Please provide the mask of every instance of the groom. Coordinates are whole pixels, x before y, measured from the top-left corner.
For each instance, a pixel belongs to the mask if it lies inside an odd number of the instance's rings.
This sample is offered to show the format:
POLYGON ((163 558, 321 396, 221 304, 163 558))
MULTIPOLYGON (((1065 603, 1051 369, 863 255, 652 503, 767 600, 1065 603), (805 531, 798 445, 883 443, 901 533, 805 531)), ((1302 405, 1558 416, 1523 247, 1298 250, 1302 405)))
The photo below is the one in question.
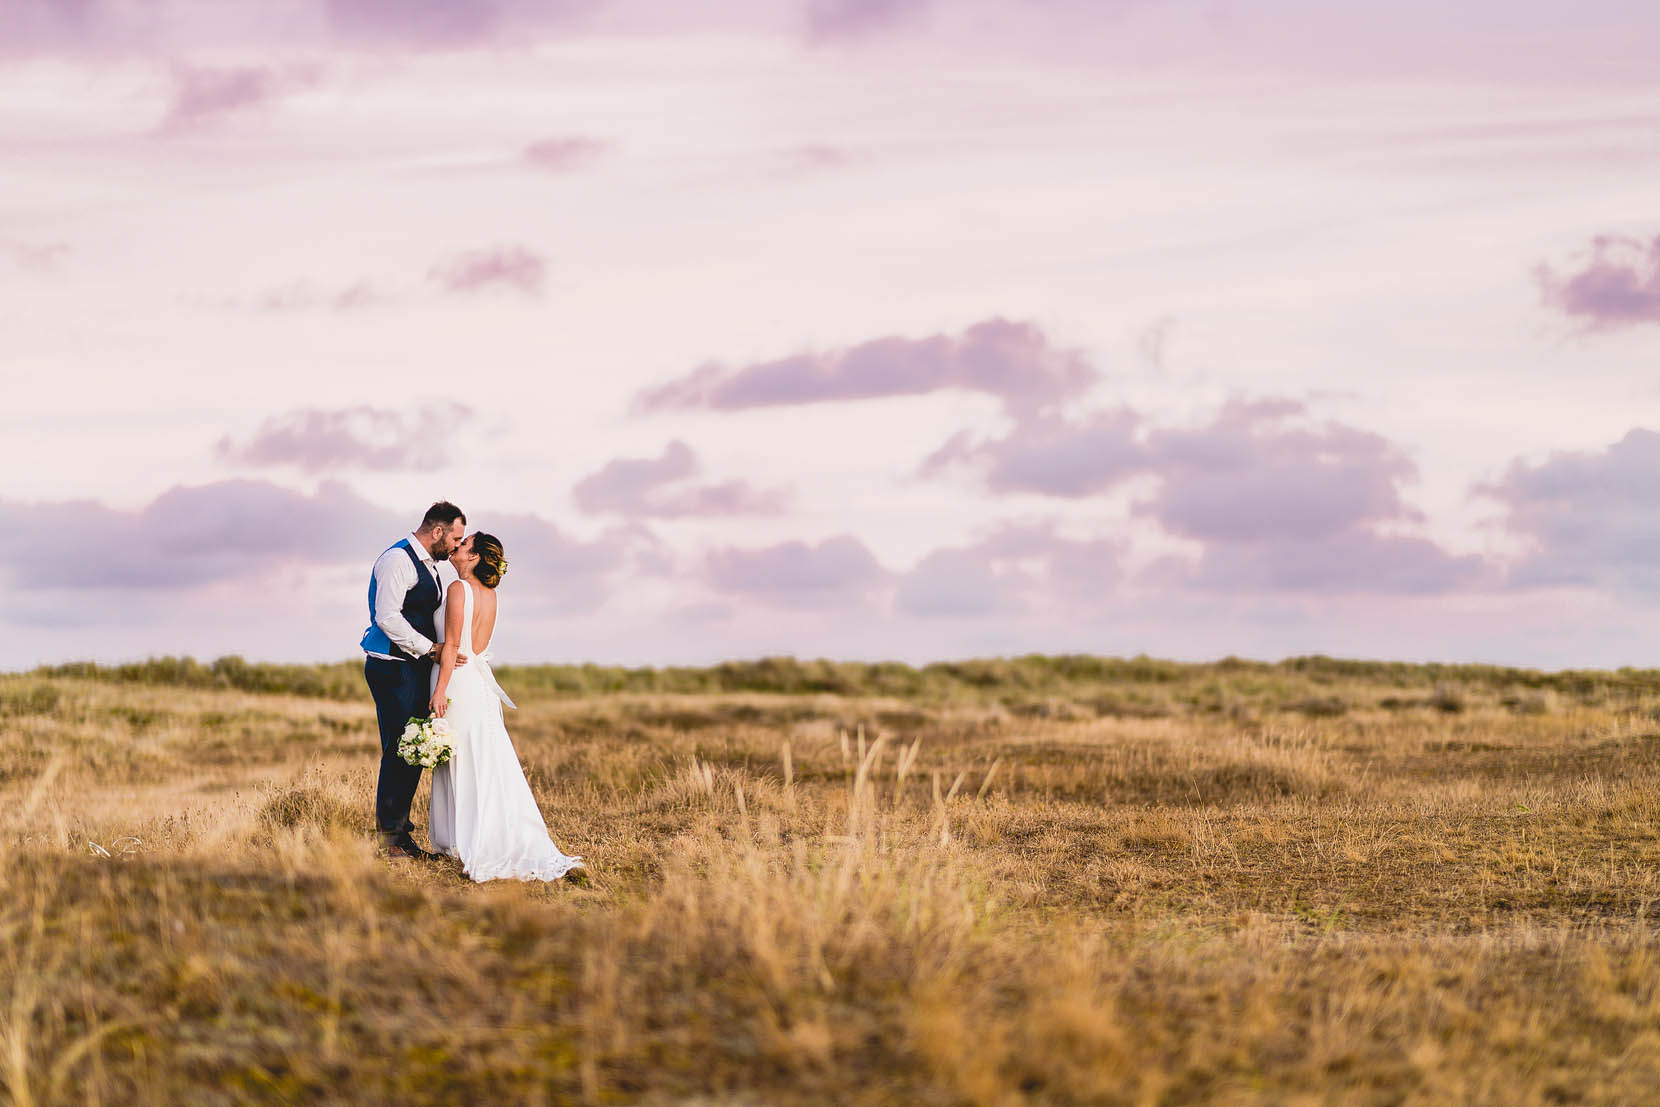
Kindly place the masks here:
POLYGON ((428 715, 431 671, 442 647, 436 644, 435 615, 449 580, 455 579, 454 571, 444 564, 463 539, 467 519, 456 505, 443 500, 429 507, 418 529, 385 551, 375 562, 367 595, 371 621, 360 643, 366 655, 365 676, 376 707, 382 749, 376 795, 376 821, 382 846, 391 857, 430 858, 411 837, 410 811, 422 770, 405 762, 398 754, 399 738, 409 718, 428 715))

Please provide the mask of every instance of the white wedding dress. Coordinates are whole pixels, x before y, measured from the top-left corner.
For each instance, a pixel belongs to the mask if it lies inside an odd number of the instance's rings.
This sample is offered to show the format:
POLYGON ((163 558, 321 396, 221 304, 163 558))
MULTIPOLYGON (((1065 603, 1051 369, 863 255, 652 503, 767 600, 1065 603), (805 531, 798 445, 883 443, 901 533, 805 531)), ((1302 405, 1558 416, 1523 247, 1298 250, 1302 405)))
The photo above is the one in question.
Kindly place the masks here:
MULTIPOLYGON (((460 859, 466 875, 475 881, 506 879, 555 881, 582 865, 582 858, 563 854, 551 840, 504 724, 502 705, 513 706, 491 672, 489 652, 475 653, 471 639, 474 613, 473 583, 461 580, 465 597, 460 648, 468 663, 455 667, 447 691, 450 702, 445 715, 451 729, 454 748, 451 760, 432 771, 430 838, 434 851, 460 859)), ((437 629, 442 642, 446 619, 447 595, 437 612, 437 629)), ((434 668, 432 688, 436 688, 438 669, 434 668)))

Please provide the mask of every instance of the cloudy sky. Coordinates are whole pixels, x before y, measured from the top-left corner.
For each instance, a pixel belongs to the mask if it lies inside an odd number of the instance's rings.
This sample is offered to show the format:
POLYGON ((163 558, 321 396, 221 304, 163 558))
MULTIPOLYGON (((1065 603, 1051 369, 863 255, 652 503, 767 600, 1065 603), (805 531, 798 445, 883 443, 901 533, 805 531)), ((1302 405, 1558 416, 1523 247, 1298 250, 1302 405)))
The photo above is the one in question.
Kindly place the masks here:
POLYGON ((1390 5, 1281 0, 0 0, 0 519, 0 667, 165 654, 315 661, 353 655, 369 564, 440 496, 503 539, 511 560, 497 651, 512 661, 696 662, 768 654, 917 660, 1036 651, 1275 658, 1304 653, 1565 666, 1660 665, 1660 23, 1649 0, 1400 0, 1390 5))

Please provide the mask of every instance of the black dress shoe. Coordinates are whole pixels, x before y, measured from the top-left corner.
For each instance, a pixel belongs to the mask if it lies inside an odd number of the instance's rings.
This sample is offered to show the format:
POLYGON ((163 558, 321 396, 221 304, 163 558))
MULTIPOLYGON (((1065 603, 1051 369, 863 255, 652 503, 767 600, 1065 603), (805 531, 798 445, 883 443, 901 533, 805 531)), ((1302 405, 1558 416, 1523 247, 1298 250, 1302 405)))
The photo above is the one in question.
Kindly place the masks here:
POLYGON ((434 860, 436 855, 423 850, 406 830, 394 838, 388 850, 389 855, 395 857, 403 856, 426 861, 434 860))
POLYGON ((406 829, 397 835, 380 835, 380 853, 391 858, 411 858, 418 861, 429 861, 436 857, 435 853, 428 853, 417 845, 406 829))

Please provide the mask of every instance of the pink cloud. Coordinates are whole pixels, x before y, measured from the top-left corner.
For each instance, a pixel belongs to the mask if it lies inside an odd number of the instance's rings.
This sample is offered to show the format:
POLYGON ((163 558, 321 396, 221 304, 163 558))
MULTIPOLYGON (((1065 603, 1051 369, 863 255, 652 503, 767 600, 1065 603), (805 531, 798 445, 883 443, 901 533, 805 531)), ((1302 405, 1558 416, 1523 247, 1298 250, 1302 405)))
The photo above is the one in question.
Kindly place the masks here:
POLYGON ((259 48, 336 46, 357 49, 462 50, 515 44, 569 31, 588 15, 603 8, 607 0, 227 0, 207 6, 190 0, 8 0, 0 5, 0 53, 150 53, 173 57, 186 48, 204 46, 259 48))
POLYGON ((1379 528, 1418 524, 1423 518, 1403 497, 1402 486, 1416 479, 1418 470, 1398 447, 1379 435, 1340 424, 1308 425, 1304 406, 1294 400, 1231 402, 1211 423, 1196 427, 1156 427, 1126 409, 1071 421, 1046 415, 1020 421, 1006 437, 980 443, 960 434, 924 462, 924 475, 959 466, 976 471, 991 491, 1080 499, 1108 492, 1135 477, 1155 477, 1154 491, 1132 507, 1136 515, 1156 521, 1166 533, 1203 544, 1198 563, 1168 562, 1156 575, 1165 586, 1311 591, 1396 592, 1440 591, 1472 583, 1485 572, 1480 558, 1453 556, 1425 539, 1384 535, 1379 528))
POLYGON ((804 144, 789 152, 789 159, 793 167, 807 171, 840 168, 849 164, 851 157, 844 148, 825 144, 804 144))
POLYGON ((316 311, 350 313, 386 303, 390 298, 365 279, 353 283, 332 288, 316 286, 309 282, 301 281, 271 289, 248 301, 232 300, 223 305, 228 308, 249 310, 266 315, 284 315, 316 311))
POLYGON ((469 46, 485 42, 499 26, 505 5, 491 0, 325 0, 324 8, 334 29, 347 41, 379 45, 388 43, 435 48, 469 46))
POLYGON ((0 5, 0 53, 27 50, 71 49, 95 44, 106 35, 112 23, 114 5, 106 0, 9 0, 0 5))
POLYGON ((981 392, 999 397, 1012 412, 1035 412, 1080 395, 1099 379, 1099 374, 1079 352, 1055 348, 1036 325, 992 319, 971 326, 959 337, 937 335, 922 339, 885 337, 833 352, 800 355, 732 370, 712 364, 638 395, 635 408, 645 412, 694 409, 732 410, 924 394, 950 389, 981 392))
POLYGON ((995 0, 959 6, 923 0, 783 0, 697 5, 609 0, 223 0, 8 0, 0 5, 0 54, 189 56, 195 49, 456 51, 513 48, 583 31, 593 17, 615 12, 604 28, 654 36, 713 27, 773 33, 799 28, 809 44, 860 42, 920 23, 940 28, 954 47, 988 57, 1074 58, 1118 72, 1152 68, 1207 73, 1312 73, 1324 78, 1450 76, 1465 80, 1649 83, 1658 38, 1649 0, 1581 0, 1566 12, 1559 0, 1469 0, 1454 6, 1439 0, 1399 0, 1393 5, 1314 4, 1306 0, 1259 0, 1249 5, 1199 0, 995 0))
POLYGON ((88 500, 52 503, 2 502, 0 507, 13 522, 17 541, 0 549, 0 568, 8 572, 13 589, 185 589, 256 576, 284 563, 327 564, 373 557, 411 523, 365 501, 341 484, 325 483, 311 496, 261 481, 239 480, 173 488, 136 512, 116 509, 88 500), (50 573, 38 573, 38 549, 56 549, 50 573))
POLYGON ((456 50, 522 41, 550 31, 561 30, 603 6, 602 0, 323 0, 330 28, 344 44, 374 47, 401 47, 430 50, 456 50))
POLYGON ((865 37, 916 21, 926 14, 930 6, 930 0, 807 0, 806 22, 809 39, 815 41, 829 41, 865 37))
POLYGON ((1311 427, 1289 421, 1303 413, 1302 406, 1289 400, 1229 404, 1210 426, 1155 430, 1146 437, 1151 469, 1160 479, 1155 492, 1135 506, 1136 514, 1156 520, 1166 532, 1203 543, 1197 564, 1163 567, 1167 583, 1224 591, 1284 591, 1311 594, 1398 594, 1439 593, 1478 583, 1487 571, 1481 557, 1452 555, 1428 539, 1384 533, 1380 528, 1422 522, 1422 514, 1404 502, 1400 486, 1417 478, 1416 468, 1400 449, 1380 435, 1335 423, 1311 427))
POLYGON ((992 441, 977 441, 966 431, 956 435, 924 461, 921 472, 927 477, 960 467, 980 470, 987 487, 1000 493, 1027 492, 1074 498, 1097 494, 1142 471, 1150 464, 1147 448, 1138 438, 1142 429, 1140 417, 1126 409, 1073 420, 1044 414, 1020 421, 1011 435, 992 441))
POLYGON ((919 616, 1013 616, 1023 613, 1027 606, 1025 594, 1033 586, 1025 571, 1018 566, 1001 566, 981 550, 949 548, 932 551, 899 580, 896 601, 898 611, 919 616))
POLYGON ((455 403, 439 403, 408 411, 361 406, 343 409, 300 409, 266 419, 250 438, 241 442, 222 437, 215 450, 222 461, 241 466, 258 468, 291 466, 308 473, 331 472, 350 467, 374 471, 433 470, 447 463, 449 443, 475 417, 471 409, 455 403))
POLYGON ((620 503, 635 503, 647 493, 663 485, 696 475, 700 469, 695 453, 683 442, 677 440, 670 443, 659 458, 617 458, 576 484, 574 491, 577 501, 586 510, 608 510, 620 503))
POLYGON ((314 85, 319 80, 319 71, 312 67, 293 67, 278 69, 254 66, 234 67, 182 67, 175 70, 172 98, 158 129, 163 134, 178 134, 203 128, 231 117, 265 109, 288 93, 314 85))
POLYGON ((10 240, 0 240, 0 256, 9 257, 19 268, 35 272, 44 272, 54 269, 70 254, 70 248, 66 243, 10 240))
POLYGON ((579 506, 586 512, 664 518, 697 516, 772 515, 783 511, 787 498, 781 490, 758 490, 745 481, 737 480, 711 485, 693 485, 686 482, 701 473, 701 465, 695 453, 683 441, 672 441, 658 458, 616 458, 580 481, 572 490, 579 506))
POLYGON ((664 517, 693 516, 777 515, 783 513, 789 502, 788 494, 780 489, 759 489, 742 480, 733 480, 689 489, 655 509, 654 513, 664 517))
POLYGON ((453 293, 470 293, 495 288, 506 288, 532 295, 541 293, 545 281, 547 262, 541 255, 521 246, 507 246, 469 252, 457 255, 441 264, 434 271, 434 279, 447 291, 453 293))
POLYGON ((276 75, 268 70, 250 67, 227 69, 185 69, 178 72, 172 102, 162 125, 165 130, 188 129, 208 120, 262 105, 271 99, 279 86, 276 75))
POLYGON ((1421 517, 1401 499, 1400 484, 1417 478, 1416 468, 1396 446, 1375 434, 1332 422, 1314 429, 1286 423, 1285 417, 1300 413, 1300 404, 1230 404, 1214 422, 1201 428, 1155 430, 1147 438, 1151 470, 1162 478, 1160 489, 1137 510, 1156 519, 1170 533, 1205 541, 1306 540, 1382 522, 1417 522, 1421 517))
POLYGON ((1207 544, 1196 565, 1173 559, 1164 561, 1147 574, 1148 582, 1168 587, 1186 587, 1231 594, 1286 593, 1315 596, 1348 595, 1434 595, 1483 586, 1490 578, 1489 568, 1478 555, 1453 556, 1433 541, 1417 537, 1384 535, 1363 527, 1354 527, 1308 540, 1278 537, 1244 541, 1214 541, 1207 544))
POLYGON ((611 144, 601 140, 584 137, 564 137, 539 140, 528 145, 523 151, 522 160, 528 165, 536 169, 554 172, 565 172, 584 167, 592 163, 609 150, 611 144))
MULTIPOLYGON (((536 514, 483 511, 469 513, 469 530, 483 530, 501 539, 511 569, 501 586, 516 615, 526 618, 592 612, 606 605, 617 582, 662 574, 665 559, 654 535, 637 528, 616 528, 591 539, 580 538, 536 514)), ((514 633, 522 640, 528 632, 522 627, 514 633)))
POLYGON ((707 582, 718 592, 745 597, 770 605, 803 608, 857 607, 871 602, 888 577, 864 543, 847 534, 814 544, 792 541, 757 549, 726 548, 708 553, 705 566, 707 582))
POLYGON ((1593 240, 1588 264, 1562 277, 1546 265, 1537 270, 1544 303, 1570 317, 1582 321, 1591 329, 1608 329, 1645 323, 1660 323, 1660 234, 1650 242, 1620 236, 1599 236, 1593 240))
POLYGON ((1533 549, 1510 570, 1509 581, 1514 587, 1603 586, 1660 594, 1660 568, 1655 551, 1660 548, 1660 432, 1636 427, 1603 450, 1558 452, 1539 462, 1513 461, 1499 480, 1478 486, 1476 493, 1505 507, 1508 529, 1530 541, 1533 549))
POLYGON ((903 613, 922 616, 1023 616, 1046 607, 1062 609, 1071 614, 1102 607, 1112 596, 1121 578, 1122 544, 1106 539, 1078 540, 1061 537, 1051 525, 1006 525, 985 539, 968 545, 933 550, 897 581, 896 608, 903 613))
MULTIPOLYGON (((325 482, 311 496, 262 481, 237 480, 172 488, 138 510, 115 509, 91 500, 43 503, 0 500, 19 542, 0 548, 0 577, 15 595, 51 594, 51 605, 40 626, 93 628, 121 624, 145 604, 227 587, 254 593, 272 572, 289 566, 361 570, 365 585, 375 557, 418 524, 424 501, 404 513, 387 511, 337 482, 325 482), (39 549, 55 549, 49 573, 40 572, 39 549)), ((512 568, 502 586, 520 619, 513 634, 522 644, 535 618, 593 611, 605 604, 615 579, 652 573, 652 539, 636 530, 616 530, 586 541, 570 535, 551 521, 535 515, 469 511, 469 527, 497 534, 508 553, 512 568)), ((355 647, 355 637, 333 644, 315 642, 313 656, 342 656, 355 647)), ((146 649, 153 653, 180 649, 178 641, 152 637, 146 649)), ((245 648, 259 649, 261 631, 250 627, 245 648)), ((340 621, 351 627, 359 610, 355 605, 340 621)), ((151 635, 160 630, 151 615, 151 635)))
POLYGON ((1300 402, 1279 399, 1229 403, 1211 424, 1193 428, 1153 427, 1128 408, 1071 420, 1045 415, 1019 421, 1006 437, 978 442, 965 433, 955 436, 923 463, 923 475, 934 475, 958 466, 976 470, 990 491, 1081 498, 1103 493, 1136 476, 1149 475, 1162 479, 1160 492, 1140 507, 1173 534, 1202 539, 1327 532, 1367 519, 1417 520, 1400 499, 1398 483, 1416 478, 1416 469, 1390 442, 1374 434, 1334 423, 1314 429, 1286 422, 1305 413, 1300 402))

